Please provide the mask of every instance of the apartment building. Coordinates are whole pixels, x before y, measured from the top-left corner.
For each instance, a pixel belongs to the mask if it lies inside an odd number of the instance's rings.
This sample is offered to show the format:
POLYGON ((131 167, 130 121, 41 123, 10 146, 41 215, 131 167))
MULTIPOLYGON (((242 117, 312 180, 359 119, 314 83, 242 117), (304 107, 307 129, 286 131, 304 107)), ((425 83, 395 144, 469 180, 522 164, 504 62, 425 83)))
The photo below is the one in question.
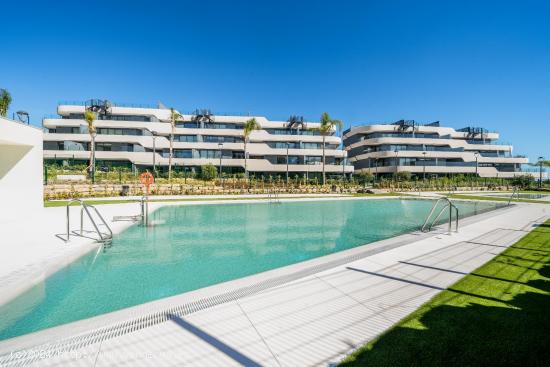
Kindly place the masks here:
MULTIPOLYGON (((322 137, 318 130, 320 123, 308 122, 299 117, 293 116, 286 121, 271 121, 262 116, 226 114, 216 114, 208 110, 197 110, 190 113, 181 113, 182 117, 176 121, 173 145, 173 167, 175 171, 196 171, 198 167, 209 164, 221 167, 224 173, 243 173, 245 164, 244 156, 243 125, 254 116, 261 128, 252 132, 247 145, 247 168, 251 175, 278 175, 284 177, 288 171, 290 177, 320 177, 322 170, 322 137)), ((44 118, 43 123, 45 130, 44 137, 44 158, 46 162, 56 162, 64 165, 85 164, 89 161, 91 140, 83 113, 87 108, 99 111, 94 124, 97 130, 96 141, 96 169, 108 170, 112 166, 122 166, 134 169, 154 169, 165 171, 169 163, 169 150, 171 130, 171 110, 163 106, 137 106, 114 104, 107 101, 92 100, 85 103, 62 103, 58 105, 56 118, 44 118)), ((333 176, 352 175, 353 165, 347 163, 346 152, 341 149, 341 140, 334 131, 325 138, 325 170, 328 177, 333 176)))
POLYGON ((513 155, 512 145, 498 143, 499 134, 479 127, 469 127, 457 129, 442 126, 437 122, 421 125, 412 120, 401 120, 393 123, 356 126, 344 131, 343 140, 350 162, 355 166, 355 172, 368 172, 381 175, 389 175, 398 172, 407 171, 418 177, 427 177, 455 174, 475 174, 481 177, 497 177, 505 178, 532 173, 522 172, 522 164, 528 164, 528 159, 522 156, 513 155))

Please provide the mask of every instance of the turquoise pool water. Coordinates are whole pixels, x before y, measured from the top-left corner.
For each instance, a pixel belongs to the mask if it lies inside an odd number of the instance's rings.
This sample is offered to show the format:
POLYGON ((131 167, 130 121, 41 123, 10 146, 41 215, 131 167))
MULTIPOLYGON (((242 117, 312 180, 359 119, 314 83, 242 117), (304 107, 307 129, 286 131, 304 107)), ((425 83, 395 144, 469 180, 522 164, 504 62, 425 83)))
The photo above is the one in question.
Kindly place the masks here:
MULTIPOLYGON (((135 225, 115 237, 111 248, 99 253, 90 253, 54 274, 22 295, 0 308, 0 340, 59 325, 173 295, 329 254, 415 230, 420 227, 434 202, 427 200, 348 200, 289 202, 280 204, 258 203, 161 207, 151 217, 156 226, 149 228, 135 225)), ((462 217, 494 209, 500 204, 484 202, 457 202, 462 217)))

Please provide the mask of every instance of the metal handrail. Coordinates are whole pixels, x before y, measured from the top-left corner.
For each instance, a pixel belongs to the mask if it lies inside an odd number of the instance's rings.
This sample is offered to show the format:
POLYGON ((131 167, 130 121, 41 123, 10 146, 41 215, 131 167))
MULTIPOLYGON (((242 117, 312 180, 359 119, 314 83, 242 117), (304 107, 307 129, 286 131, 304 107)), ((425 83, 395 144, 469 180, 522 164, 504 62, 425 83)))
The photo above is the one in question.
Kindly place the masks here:
POLYGON ((84 203, 83 207, 95 228, 102 241, 110 239, 112 239, 113 235, 113 233, 111 229, 103 217, 95 206, 86 204, 84 203), (92 208, 101 221, 104 226, 106 227, 109 232, 108 236, 104 239, 103 234, 99 229, 97 225, 93 219, 88 209, 88 208, 92 208))
POLYGON ((148 199, 146 195, 142 196, 140 204, 141 206, 141 211, 142 225, 147 226, 149 225, 149 220, 148 199))
POLYGON ((511 205, 511 202, 513 199, 515 195, 518 200, 520 199, 519 195, 519 191, 517 187, 515 187, 514 186, 513 191, 508 201, 508 206, 511 205))
POLYGON ((450 234, 452 231, 452 214, 453 208, 455 211, 455 231, 458 232, 459 215, 459 211, 457 207, 453 204, 451 200, 446 197, 441 197, 436 201, 426 219, 421 229, 422 232, 428 232, 432 229, 433 225, 437 222, 446 209, 449 208, 449 219, 448 230, 450 234), (438 205, 442 200, 446 201, 446 205, 443 206, 435 218, 430 223, 430 220, 438 205))
POLYGON ((140 221, 142 225, 148 226, 148 203, 147 198, 144 194, 140 200, 139 202, 140 206, 140 214, 135 215, 123 216, 113 216, 113 221, 134 221, 132 222, 140 221))
POLYGON ((76 202, 80 203, 81 208, 80 219, 80 233, 75 235, 83 236, 84 211, 85 211, 101 241, 104 242, 109 240, 113 238, 113 233, 111 229, 103 217, 99 212, 95 206, 87 204, 81 199, 72 199, 67 203, 66 210, 67 226, 66 224, 67 234, 66 239, 58 236, 66 242, 70 241, 70 207, 72 203, 76 202), (90 212, 89 208, 92 208, 102 223, 107 229, 109 233, 107 234, 103 233, 99 228, 96 222, 90 212))
POLYGON ((271 203, 280 203, 279 197, 279 193, 275 190, 273 189, 269 189, 268 192, 268 199, 270 202, 271 203))

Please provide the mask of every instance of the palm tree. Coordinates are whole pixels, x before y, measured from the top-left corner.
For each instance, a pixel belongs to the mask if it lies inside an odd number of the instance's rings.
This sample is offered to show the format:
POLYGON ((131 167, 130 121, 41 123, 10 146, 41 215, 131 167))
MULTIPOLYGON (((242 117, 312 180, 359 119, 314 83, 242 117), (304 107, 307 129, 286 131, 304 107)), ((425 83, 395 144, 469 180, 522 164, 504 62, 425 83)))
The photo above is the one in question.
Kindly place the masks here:
POLYGON ((6 117, 7 116, 7 112, 12 101, 12 98, 9 92, 5 89, 0 89, 0 116, 6 117))
POLYGON ((173 146, 173 142, 175 129, 176 125, 176 121, 181 118, 182 118, 182 115, 176 111, 172 107, 170 110, 171 114, 170 115, 171 130, 170 139, 169 156, 169 160, 168 175, 169 181, 171 181, 172 173, 172 168, 173 146))
POLYGON ((326 136, 330 134, 337 128, 342 128, 343 124, 341 120, 332 119, 327 112, 323 112, 321 116, 319 130, 323 138, 322 143, 322 177, 323 185, 327 184, 326 183, 325 166, 325 144, 326 136))
POLYGON ((87 123, 88 129, 89 134, 91 139, 90 154, 90 163, 89 168, 90 176, 92 180, 92 183, 94 183, 95 177, 95 145, 96 129, 94 123, 95 118, 96 120, 96 113, 90 110, 86 110, 84 114, 84 118, 87 123))
POLYGON ((252 118, 247 121, 246 122, 243 128, 244 153, 245 164, 244 168, 245 172, 245 177, 249 178, 248 177, 247 164, 247 145, 251 132, 255 130, 259 130, 261 127, 259 123, 257 122, 255 118, 252 118))

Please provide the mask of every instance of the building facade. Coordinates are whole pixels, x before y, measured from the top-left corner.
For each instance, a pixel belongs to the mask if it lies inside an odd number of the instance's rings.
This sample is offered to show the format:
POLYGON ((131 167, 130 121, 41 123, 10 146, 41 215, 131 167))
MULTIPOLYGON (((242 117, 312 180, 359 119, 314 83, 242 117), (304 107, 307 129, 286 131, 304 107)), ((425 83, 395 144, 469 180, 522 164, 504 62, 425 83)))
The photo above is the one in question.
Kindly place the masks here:
MULTIPOLYGON (((304 122, 302 118, 292 117, 287 121, 271 121, 261 116, 218 115, 206 110, 198 110, 184 115, 176 121, 173 144, 173 168, 176 172, 197 170, 200 166, 211 164, 217 167, 221 166, 224 173, 239 173, 245 170, 243 128, 246 121, 254 117, 261 128, 251 132, 247 146, 247 168, 251 175, 276 175, 284 177, 288 171, 290 177, 319 177, 322 171, 323 136, 317 130, 320 124, 315 122, 304 122)), ((171 131, 171 110, 162 106, 154 107, 129 107, 108 103, 108 109, 98 114, 94 124, 97 130, 96 140, 96 168, 106 170, 114 166, 122 166, 134 169, 155 169, 165 172, 169 163, 169 151, 171 131)), ((57 110, 58 118, 44 118, 44 158, 46 162, 56 162, 64 165, 85 164, 89 161, 91 140, 84 116, 85 109, 90 107, 83 103, 59 104, 57 110)), ((334 176, 351 175, 354 167, 347 163, 345 151, 341 149, 341 138, 332 133, 325 137, 325 170, 327 177, 334 176)))
POLYGON ((440 126, 439 122, 420 125, 411 120, 401 120, 394 123, 357 126, 344 131, 344 146, 350 161, 355 166, 355 172, 368 172, 381 175, 389 175, 398 172, 409 172, 418 177, 442 176, 452 174, 475 174, 481 177, 496 177, 507 178, 531 173, 522 171, 522 164, 528 164, 528 159, 522 156, 513 156, 513 146, 498 143, 499 133, 489 132, 483 128, 469 127, 456 130, 452 128, 440 126))

